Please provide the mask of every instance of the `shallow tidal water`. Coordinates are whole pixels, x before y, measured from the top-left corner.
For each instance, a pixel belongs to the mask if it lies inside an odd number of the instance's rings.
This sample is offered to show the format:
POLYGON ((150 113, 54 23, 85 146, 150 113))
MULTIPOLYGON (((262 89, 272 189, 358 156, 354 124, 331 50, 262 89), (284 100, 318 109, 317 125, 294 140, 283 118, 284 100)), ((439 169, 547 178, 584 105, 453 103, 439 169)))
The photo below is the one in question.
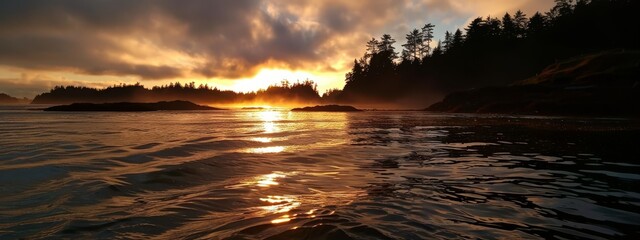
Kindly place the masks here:
POLYGON ((632 119, 604 119, 453 114, 434 114, 422 112, 380 111, 348 113, 304 113, 278 109, 131 113, 64 113, 29 111, 19 108, 2 108, 0 112, 0 239, 96 239, 473 239, 630 239, 640 237, 640 122, 632 119))

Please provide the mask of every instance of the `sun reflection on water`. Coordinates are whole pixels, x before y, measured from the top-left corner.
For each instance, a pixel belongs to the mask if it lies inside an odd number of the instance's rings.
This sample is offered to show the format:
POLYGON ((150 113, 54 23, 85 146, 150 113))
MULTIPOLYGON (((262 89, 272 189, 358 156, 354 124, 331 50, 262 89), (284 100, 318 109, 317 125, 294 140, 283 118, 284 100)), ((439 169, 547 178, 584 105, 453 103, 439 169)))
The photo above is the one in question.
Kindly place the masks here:
POLYGON ((257 137, 250 139, 253 141, 264 143, 268 143, 272 142, 272 139, 271 138, 263 137, 257 137))
MULTIPOLYGON (((271 214, 284 213, 290 212, 292 210, 299 207, 301 205, 301 201, 297 197, 293 196, 268 196, 265 198, 260 198, 260 201, 270 204, 266 206, 261 206, 260 208, 271 214)), ((271 223, 275 224, 287 222, 294 218, 289 215, 290 214, 285 214, 271 221, 271 223)))
POLYGON ((281 120, 281 113, 277 111, 269 110, 264 110, 266 111, 259 112, 259 117, 263 122, 263 127, 265 132, 268 133, 274 133, 280 131, 275 123, 276 122, 280 120, 281 120))
POLYGON ((253 148, 249 149, 248 152, 253 153, 263 154, 266 153, 279 153, 284 151, 286 147, 282 146, 271 146, 273 147, 269 147, 253 148))
MULTIPOLYGON (((266 109, 263 111, 257 112, 257 116, 253 114, 251 116, 256 118, 262 122, 259 126, 263 131, 265 133, 276 133, 280 131, 279 127, 276 123, 282 119, 282 112, 270 109, 266 109)), ((284 146, 271 146, 267 147, 250 148, 245 151, 247 152, 252 153, 262 154, 271 153, 278 153, 282 152, 287 148, 284 146)), ((266 136, 260 137, 254 137, 249 140, 262 143, 269 143, 273 142, 273 138, 266 136)))
POLYGON ((306 188, 310 191, 306 194, 290 194, 292 193, 290 188, 300 182, 298 178, 302 177, 303 179, 310 176, 323 176, 320 174, 310 174, 303 172, 294 171, 290 172, 276 171, 267 174, 259 175, 252 178, 235 187, 253 187, 254 192, 258 194, 256 198, 261 203, 250 208, 259 210, 255 213, 259 216, 267 218, 271 224, 284 224, 296 220, 307 220, 329 215, 334 215, 335 211, 323 211, 324 206, 332 206, 349 205, 358 195, 362 194, 362 190, 323 191, 312 188, 306 188), (293 178, 288 181, 284 182, 284 178, 293 178), (289 183, 294 185, 288 185, 283 183, 289 183))
POLYGON ((292 219, 288 217, 290 216, 288 215, 284 215, 279 218, 272 220, 271 223, 276 224, 281 223, 288 222, 292 219))
POLYGON ((301 204, 297 197, 293 196, 268 196, 265 198, 260 198, 260 202, 261 201, 271 204, 272 205, 262 206, 262 209, 272 213, 283 213, 288 212, 300 206, 301 204))
POLYGON ((276 181, 277 179, 286 177, 287 176, 282 174, 276 173, 272 173, 270 174, 269 174, 258 177, 255 183, 257 183, 254 185, 261 187, 267 187, 277 185, 279 185, 280 184, 276 181))

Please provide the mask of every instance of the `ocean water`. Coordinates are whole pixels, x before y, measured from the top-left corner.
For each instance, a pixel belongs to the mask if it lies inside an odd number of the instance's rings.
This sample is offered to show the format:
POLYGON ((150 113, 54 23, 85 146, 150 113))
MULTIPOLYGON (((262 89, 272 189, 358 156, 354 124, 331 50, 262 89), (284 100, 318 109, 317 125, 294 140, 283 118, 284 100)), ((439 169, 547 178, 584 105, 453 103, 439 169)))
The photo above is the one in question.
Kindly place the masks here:
POLYGON ((5 107, 0 110, 0 239, 312 239, 620 239, 640 237, 640 124, 637 120, 454 114, 434 114, 422 112, 378 111, 350 113, 299 113, 281 109, 127 113, 61 113, 26 110, 20 107, 5 107))

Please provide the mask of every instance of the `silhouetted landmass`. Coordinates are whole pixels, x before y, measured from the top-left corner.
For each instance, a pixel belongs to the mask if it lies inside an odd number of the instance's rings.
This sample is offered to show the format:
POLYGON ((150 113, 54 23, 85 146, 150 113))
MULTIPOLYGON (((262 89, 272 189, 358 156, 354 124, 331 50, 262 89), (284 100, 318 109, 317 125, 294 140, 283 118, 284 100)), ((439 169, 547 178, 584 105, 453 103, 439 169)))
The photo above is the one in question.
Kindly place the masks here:
POLYGON ((320 105, 311 107, 295 108, 290 111, 312 112, 353 112, 362 111, 352 106, 332 105, 320 105))
MULTIPOLYGON (((635 16, 640 9, 640 1, 630 0, 556 0, 556 5, 548 12, 528 16, 520 11, 504 14, 501 18, 491 17, 477 17, 465 29, 446 32, 444 39, 436 42, 433 35, 435 26, 429 23, 406 34, 401 51, 396 51, 396 40, 388 33, 377 39, 373 38, 367 42, 365 54, 359 59, 354 60, 353 68, 345 77, 345 88, 329 90, 321 97, 312 81, 291 84, 286 81, 256 92, 242 93, 221 90, 204 85, 196 87, 194 83, 183 85, 179 83, 147 89, 139 85, 123 85, 100 89, 70 86, 56 87, 49 92, 38 95, 31 103, 62 104, 80 102, 102 103, 107 102, 148 102, 186 100, 198 103, 225 103, 256 102, 272 104, 286 103, 319 104, 339 103, 354 104, 395 104, 407 109, 440 101, 447 93, 491 86, 494 91, 502 92, 508 89, 525 93, 529 91, 544 91, 537 88, 552 88, 557 101, 588 101, 588 98, 563 98, 562 94, 575 94, 575 91, 559 91, 557 87, 541 86, 507 87, 515 82, 535 76, 547 66, 555 64, 564 59, 616 49, 631 51, 640 50, 640 18, 635 16)), ((592 89, 593 97, 608 97, 592 89)), ((607 87, 610 82, 600 84, 597 88, 607 87)), ((567 81, 576 82, 568 74, 567 81)), ((567 107, 576 105, 566 102, 567 107)))
POLYGON ((139 84, 114 86, 103 89, 69 86, 57 86, 49 92, 36 96, 32 102, 34 104, 65 104, 77 102, 97 103, 118 102, 150 102, 183 100, 198 103, 226 103, 249 102, 274 103, 274 104, 287 102, 314 103, 320 102, 320 96, 317 90, 317 85, 311 81, 307 80, 302 82, 291 83, 287 81, 283 81, 278 85, 274 85, 270 86, 266 89, 248 93, 240 93, 229 91, 221 90, 204 85, 195 86, 194 82, 187 84, 173 83, 163 86, 158 86, 148 89, 139 84))
POLYGON ((12 104, 29 103, 30 101, 30 100, 25 98, 21 99, 13 97, 9 95, 2 93, 0 93, 0 104, 12 104))
POLYGON ((68 105, 55 106, 44 109, 44 111, 97 111, 126 112, 158 111, 165 110, 169 110, 173 111, 180 110, 220 110, 222 109, 199 105, 186 101, 161 101, 163 102, 151 103, 135 103, 131 102, 109 103, 96 104, 94 103, 75 103, 68 105))
POLYGON ((640 18, 635 16, 640 9, 640 1, 630 0, 556 0, 556 6, 546 13, 537 13, 528 17, 523 12, 507 13, 499 18, 492 17, 476 18, 463 30, 456 30, 446 33, 445 39, 441 41, 432 49, 429 44, 436 41, 433 37, 434 25, 428 24, 408 32, 400 55, 391 44, 397 41, 387 34, 378 39, 371 39, 366 46, 366 51, 363 57, 355 60, 352 70, 346 75, 346 84, 342 92, 337 92, 334 98, 341 102, 391 102, 409 98, 414 99, 424 104, 441 98, 444 93, 488 86, 504 86, 533 76, 547 66, 562 60, 585 54, 590 54, 613 49, 640 49, 640 18))
POLYGON ((640 116, 640 51, 616 51, 584 56, 555 64, 546 68, 537 76, 517 83, 510 86, 482 88, 474 90, 453 93, 449 95, 442 101, 431 106, 426 110, 442 112, 495 113, 518 114, 553 115, 623 116, 640 116))

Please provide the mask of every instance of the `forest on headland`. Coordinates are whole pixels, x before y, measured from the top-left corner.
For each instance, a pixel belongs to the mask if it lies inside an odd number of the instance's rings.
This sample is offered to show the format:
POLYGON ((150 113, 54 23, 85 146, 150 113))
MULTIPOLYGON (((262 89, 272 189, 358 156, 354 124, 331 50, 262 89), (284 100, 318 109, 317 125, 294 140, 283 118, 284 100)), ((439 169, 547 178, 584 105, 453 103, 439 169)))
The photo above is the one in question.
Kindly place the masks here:
MULTIPOLYGON (((447 93, 491 86, 506 86, 534 77, 550 66, 567 60, 614 50, 620 52, 633 52, 640 49, 640 19, 634 15, 640 11, 640 1, 630 0, 556 0, 555 6, 546 13, 537 12, 530 16, 520 11, 505 14, 499 17, 491 16, 474 18, 465 28, 446 32, 444 39, 436 40, 433 33, 436 26, 428 23, 407 33, 400 49, 396 49, 396 39, 387 33, 378 39, 373 38, 366 43, 363 56, 354 60, 352 70, 345 75, 345 88, 330 90, 321 95, 311 80, 293 83, 286 81, 256 92, 242 93, 221 90, 204 85, 174 83, 148 89, 139 84, 114 86, 103 89, 71 86, 59 86, 46 93, 36 96, 32 103, 110 102, 119 101, 152 101, 185 100, 206 104, 248 102, 278 103, 282 102, 315 103, 395 103, 402 104, 410 102, 424 107, 442 99, 447 93)), ((637 54, 628 55, 622 54, 621 60, 611 59, 600 64, 612 65, 638 62, 637 54)), ((630 75, 640 76, 637 70, 630 75)))

